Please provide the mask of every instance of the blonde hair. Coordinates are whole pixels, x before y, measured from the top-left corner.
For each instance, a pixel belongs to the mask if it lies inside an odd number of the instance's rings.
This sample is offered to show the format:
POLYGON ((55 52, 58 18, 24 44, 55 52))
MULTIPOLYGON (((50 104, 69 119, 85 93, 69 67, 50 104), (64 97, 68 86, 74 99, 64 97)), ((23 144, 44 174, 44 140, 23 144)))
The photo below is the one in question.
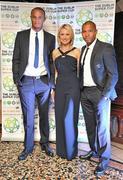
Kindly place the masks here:
POLYGON ((60 27, 58 30, 57 39, 59 46, 61 45, 60 37, 60 33, 62 29, 65 29, 69 31, 71 36, 70 42, 72 46, 73 45, 74 37, 74 32, 72 26, 68 24, 64 24, 61 26, 60 27))

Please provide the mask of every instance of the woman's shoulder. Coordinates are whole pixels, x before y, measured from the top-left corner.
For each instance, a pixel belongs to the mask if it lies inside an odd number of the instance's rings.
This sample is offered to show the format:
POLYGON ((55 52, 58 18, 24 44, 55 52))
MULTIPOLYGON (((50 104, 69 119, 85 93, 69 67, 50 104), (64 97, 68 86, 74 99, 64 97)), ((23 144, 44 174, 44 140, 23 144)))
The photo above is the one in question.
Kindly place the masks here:
POLYGON ((79 53, 80 53, 80 49, 78 47, 74 47, 74 51, 75 51, 79 53))
POLYGON ((75 57, 79 60, 81 52, 79 48, 75 47, 73 53, 75 57))
POLYGON ((75 47, 74 52, 75 54, 79 56, 81 51, 80 50, 79 48, 75 47))
POLYGON ((59 53, 59 52, 58 48, 57 48, 53 50, 52 54, 54 55, 58 53, 59 53))

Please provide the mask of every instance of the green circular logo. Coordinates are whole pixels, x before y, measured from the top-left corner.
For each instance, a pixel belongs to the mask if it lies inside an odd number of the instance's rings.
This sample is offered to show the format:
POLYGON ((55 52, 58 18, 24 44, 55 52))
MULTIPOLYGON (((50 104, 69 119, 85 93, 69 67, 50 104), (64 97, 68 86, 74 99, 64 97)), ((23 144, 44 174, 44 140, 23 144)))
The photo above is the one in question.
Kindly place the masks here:
POLYGON ((5 120, 3 124, 5 125, 3 125, 5 130, 10 133, 14 133, 15 132, 19 129, 20 125, 18 120, 15 118, 9 118, 5 119, 5 120))
POLYGON ((105 42, 111 43, 112 41, 112 39, 110 35, 106 32, 102 32, 97 34, 97 38, 102 41, 105 42))
POLYGON ((77 24, 80 26, 82 26, 83 23, 89 20, 92 20, 93 18, 93 17, 92 13, 88 10, 80 10, 77 15, 76 18, 77 24))
POLYGON ((4 76, 3 82, 3 86, 5 90, 10 91, 15 91, 16 87, 13 82, 13 81, 12 77, 6 76, 5 78, 4 76))
POLYGON ((21 21, 24 26, 28 27, 32 26, 31 25, 30 12, 26 11, 24 11, 21 15, 21 21))
POLYGON ((2 37, 2 42, 5 47, 12 49, 14 47, 14 43, 16 34, 12 32, 7 32, 3 34, 2 37))

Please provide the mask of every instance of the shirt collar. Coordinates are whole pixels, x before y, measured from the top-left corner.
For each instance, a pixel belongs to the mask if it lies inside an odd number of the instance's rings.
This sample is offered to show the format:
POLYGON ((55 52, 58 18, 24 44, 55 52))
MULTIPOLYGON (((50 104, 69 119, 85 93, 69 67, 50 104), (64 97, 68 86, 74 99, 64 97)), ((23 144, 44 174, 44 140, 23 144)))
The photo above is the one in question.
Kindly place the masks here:
MULTIPOLYGON (((34 31, 31 27, 31 34, 35 35, 36 31, 34 31)), ((43 34, 43 30, 41 29, 42 30, 38 31, 38 34, 43 34)))
POLYGON ((94 47, 97 40, 97 37, 90 46, 85 46, 88 48, 92 50, 93 50, 94 47))

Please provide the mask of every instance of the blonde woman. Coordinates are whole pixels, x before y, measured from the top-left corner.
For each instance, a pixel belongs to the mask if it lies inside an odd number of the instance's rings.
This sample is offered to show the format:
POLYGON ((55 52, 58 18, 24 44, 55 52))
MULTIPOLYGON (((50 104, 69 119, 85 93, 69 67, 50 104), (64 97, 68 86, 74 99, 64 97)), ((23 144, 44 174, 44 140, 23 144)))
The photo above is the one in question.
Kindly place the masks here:
POLYGON ((79 70, 79 66, 80 50, 73 46, 74 37, 74 33, 72 27, 68 24, 64 24, 59 28, 57 38, 59 46, 58 48, 54 50, 52 55, 55 66, 56 72, 56 79, 55 100, 55 107, 56 129, 56 154, 62 158, 67 158, 65 159, 71 160, 76 157, 78 150, 77 144, 78 129, 77 127, 78 123, 79 107, 80 93, 79 80, 77 76, 79 70))

